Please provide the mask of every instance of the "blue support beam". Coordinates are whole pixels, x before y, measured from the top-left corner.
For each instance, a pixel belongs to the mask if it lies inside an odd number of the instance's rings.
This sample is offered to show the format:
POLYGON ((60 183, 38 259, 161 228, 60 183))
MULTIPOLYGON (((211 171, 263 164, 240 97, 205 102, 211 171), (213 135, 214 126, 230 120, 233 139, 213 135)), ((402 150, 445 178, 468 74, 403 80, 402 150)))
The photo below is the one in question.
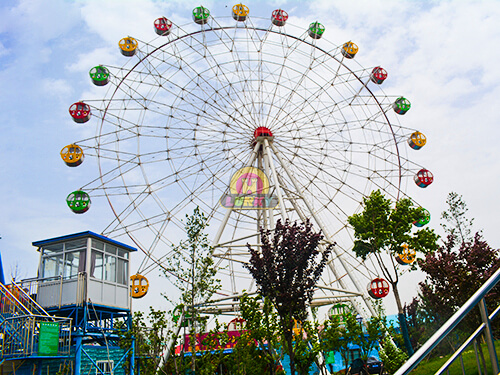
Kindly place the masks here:
POLYGON ((81 357, 83 348, 82 345, 82 336, 78 335, 75 339, 76 344, 75 353, 75 364, 74 375, 80 375, 81 367, 81 357))

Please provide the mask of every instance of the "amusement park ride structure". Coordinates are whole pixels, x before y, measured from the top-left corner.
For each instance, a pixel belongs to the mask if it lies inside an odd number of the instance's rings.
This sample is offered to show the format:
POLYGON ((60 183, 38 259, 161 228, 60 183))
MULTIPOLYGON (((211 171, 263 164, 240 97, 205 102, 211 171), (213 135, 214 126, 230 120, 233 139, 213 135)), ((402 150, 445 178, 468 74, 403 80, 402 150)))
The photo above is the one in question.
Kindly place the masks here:
POLYGON ((92 232, 83 232, 76 234, 34 242, 40 253, 38 277, 0 286, 1 300, 2 356, 4 373, 55 374, 66 364, 70 372, 76 374, 101 371, 106 373, 125 374, 122 365, 131 356, 130 367, 134 366, 134 343, 124 350, 117 343, 131 327, 131 303, 129 279, 129 255, 137 249, 92 232))
MULTIPOLYGON (((67 196, 68 207, 76 213, 87 212, 92 198, 105 195, 116 218, 102 233, 116 238, 127 237, 145 254, 135 277, 145 283, 148 272, 162 267, 162 262, 175 250, 174 238, 182 238, 182 218, 197 206, 205 213, 212 228, 219 228, 212 233, 213 254, 224 286, 219 303, 206 307, 205 312, 237 314, 237 306, 230 300, 244 291, 254 291, 256 286, 241 265, 248 261, 247 244, 260 247, 259 228, 272 229, 277 220, 312 220, 317 230, 321 230, 327 243, 337 243, 335 250, 312 303, 319 306, 348 299, 362 315, 373 313, 369 295, 384 297, 386 293, 376 293, 378 274, 374 265, 355 258, 350 250, 353 237, 347 225, 347 216, 361 209, 362 198, 376 188, 395 200, 404 195, 403 188, 406 177, 412 176, 419 187, 425 188, 434 181, 431 172, 411 162, 406 156, 406 149, 420 150, 427 141, 421 132, 401 126, 398 118, 410 111, 410 101, 402 96, 389 97, 379 87, 387 80, 388 72, 380 66, 366 69, 354 62, 360 48, 350 40, 338 46, 324 40, 325 26, 315 21, 305 30, 289 25, 287 12, 279 8, 271 13, 271 21, 250 17, 248 6, 234 5, 231 18, 213 18, 205 6, 193 9, 193 24, 180 26, 162 16, 153 22, 157 38, 147 43, 129 36, 119 40, 119 50, 127 61, 123 67, 97 65, 89 71, 91 80, 98 87, 109 87, 104 100, 81 100, 70 106, 69 112, 75 122, 85 124, 95 117, 99 127, 96 136, 64 147, 60 155, 68 166, 80 165, 85 155, 98 157, 100 177, 67 196)), ((400 264, 410 264, 415 258, 406 256, 400 264)))
MULTIPOLYGON (((243 265, 248 259, 247 245, 260 248, 260 228, 272 230, 277 220, 310 220, 324 235, 324 244, 337 244, 314 294, 312 306, 326 306, 347 301, 363 316, 374 314, 370 298, 385 298, 390 290, 372 262, 358 260, 350 250, 353 238, 346 217, 361 209, 363 198, 376 188, 395 200, 405 195, 403 188, 406 177, 413 177, 416 185, 424 189, 434 181, 430 171, 408 160, 406 149, 419 150, 427 143, 423 133, 400 125, 398 118, 410 111, 410 101, 402 96, 388 96, 379 88, 389 76, 383 67, 364 68, 355 61, 360 48, 350 40, 337 46, 324 40, 325 26, 315 20, 305 30, 288 24, 288 14, 282 9, 275 10, 268 19, 249 16, 249 8, 241 4, 233 6, 231 17, 213 18, 207 8, 197 7, 192 12, 194 24, 179 26, 163 16, 153 22, 157 38, 147 43, 129 36, 119 40, 118 47, 126 63, 120 67, 98 65, 89 70, 92 84, 108 89, 105 99, 80 100, 71 105, 68 113, 77 124, 98 123, 96 136, 64 146, 60 154, 66 166, 79 167, 86 157, 97 157, 100 177, 67 195, 67 205, 77 215, 89 211, 92 199, 104 195, 116 217, 101 235, 88 232, 33 243, 42 253, 38 277, 8 288, 2 286, 3 295, 20 314, 24 304, 17 296, 23 296, 35 310, 24 311, 24 316, 42 316, 44 321, 57 321, 63 348, 58 355, 74 359, 74 374, 81 373, 85 357, 100 373, 116 372, 127 356, 134 351, 133 345, 104 369, 84 345, 109 349, 118 337, 112 333, 118 319, 130 326, 130 298, 146 297, 150 284, 145 275, 159 268, 175 249, 174 238, 183 238, 182 219, 197 206, 208 216, 212 229, 213 255, 223 287, 219 297, 199 309, 205 313, 239 314, 237 298, 243 291, 252 292, 257 289, 243 265), (135 275, 129 276, 131 247, 107 237, 131 240, 144 255, 135 275)), ((4 340, 17 330, 10 312, 2 318, 4 340)), ((415 252, 408 248, 395 259, 403 266, 415 261, 415 252)), ((16 362, 15 349, 3 359, 16 362)), ((431 215, 414 225, 427 225, 431 215)))

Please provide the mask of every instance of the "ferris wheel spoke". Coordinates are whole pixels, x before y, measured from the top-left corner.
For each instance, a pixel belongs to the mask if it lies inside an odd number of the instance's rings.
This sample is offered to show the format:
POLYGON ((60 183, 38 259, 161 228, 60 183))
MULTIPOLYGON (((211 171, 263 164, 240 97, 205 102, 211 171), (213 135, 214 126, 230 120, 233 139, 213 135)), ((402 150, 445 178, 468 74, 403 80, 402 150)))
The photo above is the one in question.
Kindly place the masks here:
MULTIPOLYGON (((298 172, 303 174, 305 169, 315 166, 315 162, 311 157, 301 156, 298 152, 295 156, 304 163, 305 168, 301 168, 298 172)), ((323 169, 323 173, 330 178, 338 182, 342 186, 346 186, 345 182, 338 177, 334 175, 326 169, 323 169)), ((289 165, 294 165, 289 158, 288 160, 285 154, 281 153, 282 157, 286 160, 289 165)), ((355 195, 363 195, 363 192, 356 189, 351 190, 357 194, 355 195)), ((314 179, 307 179, 308 183, 315 184, 314 179)), ((339 192, 345 194, 346 197, 353 199, 350 193, 348 195, 339 190, 339 192)), ((304 192, 300 192, 301 195, 304 192)), ((322 189, 317 189, 320 191, 322 189)))
MULTIPOLYGON (((288 106, 289 104, 297 94, 304 83, 308 78, 309 73, 313 71, 317 67, 313 63, 317 60, 311 59, 308 66, 303 66, 304 70, 298 80, 295 81, 295 85, 289 90, 289 93, 282 104, 281 102, 278 110, 273 119, 278 119, 288 106)), ((304 107, 309 104, 309 101, 303 97, 298 98, 304 107)), ((283 70, 279 75, 277 84, 279 85, 282 78, 283 70)), ((271 105, 275 103, 276 97, 275 95, 271 100, 271 105)))
MULTIPOLYGON (((330 97, 328 89, 332 87, 336 89, 340 85, 336 84, 334 87, 335 78, 340 78, 347 77, 348 79, 341 83, 344 85, 348 85, 350 81, 356 82, 362 79, 354 72, 350 69, 345 66, 342 66, 348 70, 348 74, 341 74, 335 73, 333 78, 331 82, 328 82, 322 85, 318 85, 317 91, 310 93, 310 100, 319 99, 322 94, 326 94, 330 97)), ((342 109, 338 104, 344 103, 345 106, 348 107, 352 106, 352 99, 348 97, 344 97, 342 96, 340 101, 336 100, 332 97, 332 103, 337 111, 341 111, 342 109)), ((294 117, 298 112, 291 112, 288 117, 294 117)), ((349 92, 354 92, 354 89, 349 89, 349 92)), ((325 109, 329 109, 329 108, 325 106, 325 109)), ((348 87, 351 88, 350 84, 348 87)), ((300 111, 300 108, 297 109, 300 111)))
MULTIPOLYGON (((231 82, 231 81, 226 74, 226 72, 219 63, 216 57, 209 50, 205 50, 205 54, 199 54, 205 60, 209 60, 213 62, 213 64, 209 64, 207 70, 211 70, 217 78, 217 82, 221 81, 224 82, 231 82), (220 78, 218 73, 222 73, 220 78)), ((226 100, 226 97, 231 97, 231 93, 238 95, 233 89, 232 92, 227 91, 218 97, 218 100, 222 100, 228 106, 236 111, 240 109, 231 106, 230 102, 226 100)), ((214 92, 218 93, 218 88, 211 84, 204 76, 206 73, 206 71, 204 75, 196 73, 194 76, 201 79, 201 81, 209 87, 214 92)), ((204 44, 200 42, 200 47, 204 46, 204 44)), ((194 71, 198 69, 190 68, 194 71)), ((219 37, 220 41, 224 38, 219 37)), ((231 53, 235 53, 232 50, 231 53)), ((227 44, 225 47, 228 48, 227 44)), ((195 50, 199 50, 195 48, 195 50)), ((239 59, 236 61, 240 61, 239 59)), ((233 86, 229 86, 230 88, 233 86)))

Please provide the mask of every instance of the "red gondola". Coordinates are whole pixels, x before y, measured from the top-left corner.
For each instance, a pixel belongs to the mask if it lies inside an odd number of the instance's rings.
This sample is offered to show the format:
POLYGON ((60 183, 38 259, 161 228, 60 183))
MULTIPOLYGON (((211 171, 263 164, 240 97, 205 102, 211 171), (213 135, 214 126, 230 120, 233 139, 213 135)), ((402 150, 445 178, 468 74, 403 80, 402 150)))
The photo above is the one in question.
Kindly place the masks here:
POLYGON ((90 106, 88 104, 81 102, 77 102, 73 104, 69 107, 69 112, 74 121, 78 123, 83 123, 87 122, 90 118, 91 114, 90 106))
POLYGON ((171 31, 172 26, 172 22, 165 17, 160 17, 154 21, 154 25, 155 31, 158 35, 165 36, 169 35, 171 31))
POLYGON ((387 296, 389 292, 389 284, 385 279, 381 278, 374 278, 368 285, 367 290, 368 288, 368 293, 371 297, 375 299, 379 299, 387 296))
POLYGON ((273 137, 273 135, 271 131, 268 128, 264 127, 259 127, 255 129, 254 133, 254 137, 256 138, 262 136, 269 137, 273 137))
POLYGON ((388 75, 386 70, 381 67, 375 67, 372 71, 372 72, 370 76, 371 81, 377 84, 381 84, 384 82, 388 75))
POLYGON ((286 11, 279 9, 272 11, 272 13, 271 20, 274 25, 279 26, 284 26, 288 18, 288 15, 286 11))
POLYGON ((414 176, 414 180, 417 185, 422 188, 425 188, 430 185, 433 181, 433 176, 431 172, 426 169, 422 169, 414 176))

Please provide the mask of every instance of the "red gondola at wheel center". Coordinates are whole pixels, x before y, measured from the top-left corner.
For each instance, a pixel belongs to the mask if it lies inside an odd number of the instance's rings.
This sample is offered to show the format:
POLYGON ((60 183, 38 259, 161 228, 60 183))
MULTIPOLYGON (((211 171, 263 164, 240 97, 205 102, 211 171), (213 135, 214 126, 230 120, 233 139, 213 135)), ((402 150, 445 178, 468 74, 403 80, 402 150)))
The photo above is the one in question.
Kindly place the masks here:
POLYGON ((254 138, 257 139, 257 138, 262 136, 267 137, 273 137, 273 135, 271 131, 266 127, 259 127, 255 129, 254 134, 254 138))

